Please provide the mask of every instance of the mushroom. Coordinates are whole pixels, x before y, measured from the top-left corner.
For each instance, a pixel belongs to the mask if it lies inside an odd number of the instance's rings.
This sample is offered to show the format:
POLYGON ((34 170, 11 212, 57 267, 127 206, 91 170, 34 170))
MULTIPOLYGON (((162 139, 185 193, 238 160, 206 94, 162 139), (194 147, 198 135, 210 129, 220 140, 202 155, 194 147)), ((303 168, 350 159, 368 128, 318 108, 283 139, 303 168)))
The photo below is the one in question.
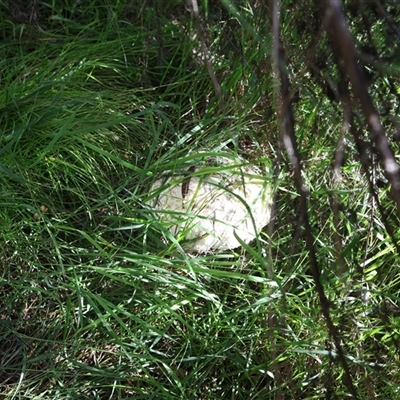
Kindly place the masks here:
POLYGON ((247 243, 254 239, 262 228, 268 224, 271 216, 272 192, 267 177, 257 168, 250 165, 238 158, 232 159, 225 157, 209 157, 199 166, 192 166, 184 172, 178 170, 165 172, 161 177, 154 182, 150 190, 150 199, 148 203, 157 213, 159 220, 163 222, 185 250, 190 253, 197 253, 216 252, 239 247, 242 241, 247 243))

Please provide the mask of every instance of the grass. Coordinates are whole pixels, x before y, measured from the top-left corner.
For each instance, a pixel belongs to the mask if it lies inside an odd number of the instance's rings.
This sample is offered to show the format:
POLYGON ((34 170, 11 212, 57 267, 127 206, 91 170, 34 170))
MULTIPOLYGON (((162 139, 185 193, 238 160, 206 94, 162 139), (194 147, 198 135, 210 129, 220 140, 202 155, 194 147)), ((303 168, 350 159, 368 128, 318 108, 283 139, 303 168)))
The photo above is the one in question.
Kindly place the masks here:
MULTIPOLYGON (((282 162, 282 172, 275 184, 277 191, 277 215, 272 239, 263 231, 258 242, 224 253, 192 256, 182 251, 166 229, 145 206, 148 190, 158 175, 201 152, 239 152, 257 165, 273 164, 280 153, 274 119, 268 116, 273 90, 267 67, 260 67, 265 60, 265 49, 247 28, 230 43, 211 40, 213 50, 242 45, 243 61, 230 61, 231 54, 214 51, 213 64, 224 91, 234 99, 222 114, 207 72, 193 48, 198 48, 193 23, 177 1, 161 14, 146 5, 138 11, 132 3, 119 1, 102 5, 41 2, 40 31, 2 16, 0 171, 0 275, 0 394, 5 399, 189 399, 348 398, 335 348, 327 330, 313 282, 303 235, 294 240, 297 224, 297 196, 290 173, 282 162)), ((322 279, 360 398, 396 398, 399 390, 398 321, 398 256, 371 197, 356 158, 348 158, 339 187, 332 187, 331 155, 335 149, 340 121, 328 103, 316 102, 308 91, 297 108, 305 178, 310 188, 310 216, 322 269, 322 279), (339 274, 331 200, 335 194, 341 200, 340 233, 343 240, 341 252, 347 267, 346 276, 339 274)), ((384 190, 379 193, 385 203, 387 198, 384 190)), ((252 21, 244 10, 243 19, 252 21)))

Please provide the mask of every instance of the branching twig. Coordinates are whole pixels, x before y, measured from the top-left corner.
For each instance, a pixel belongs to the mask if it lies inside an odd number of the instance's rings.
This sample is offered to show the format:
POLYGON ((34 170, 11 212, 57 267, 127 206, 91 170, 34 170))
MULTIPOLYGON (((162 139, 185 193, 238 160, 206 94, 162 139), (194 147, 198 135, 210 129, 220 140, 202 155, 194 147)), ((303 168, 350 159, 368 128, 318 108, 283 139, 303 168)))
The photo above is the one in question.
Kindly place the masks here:
MULTIPOLYGON (((395 233, 391 225, 388 220, 387 213, 384 208, 374 187, 374 181, 372 176, 370 170, 372 170, 372 162, 370 157, 368 156, 366 146, 361 138, 359 133, 356 128, 353 122, 350 127, 350 130, 354 138, 357 150, 360 157, 361 165, 364 173, 366 177, 370 194, 374 200, 379 212, 386 230, 388 233, 396 249, 398 254, 400 254, 400 247, 398 241, 395 236, 395 233)), ((350 102, 350 99, 344 100, 350 102)))
POLYGON ((280 87, 280 92, 277 97, 277 109, 280 121, 281 133, 282 139, 284 144, 294 171, 295 181, 300 197, 301 206, 300 211, 301 215, 304 220, 304 224, 307 248, 309 253, 310 266, 313 274, 315 284, 321 307, 322 312, 325 318, 329 332, 335 344, 339 359, 343 367, 345 383, 351 395, 358 400, 357 392, 353 384, 349 368, 344 353, 339 335, 330 315, 329 302, 326 296, 321 280, 320 268, 317 260, 315 243, 308 217, 307 190, 303 182, 301 171, 301 164, 294 131, 294 122, 293 113, 291 105, 289 79, 285 69, 285 62, 284 51, 280 40, 279 21, 279 12, 276 5, 280 2, 276 1, 271 1, 275 16, 273 19, 273 58, 275 78, 279 83, 280 87))
POLYGON ((337 52, 337 59, 343 62, 346 73, 352 86, 353 93, 360 103, 364 115, 371 133, 371 138, 375 143, 379 158, 383 165, 388 179, 391 184, 393 197, 397 207, 398 214, 400 215, 400 174, 399 167, 396 161, 388 140, 386 136, 377 111, 373 103, 367 87, 367 83, 356 61, 357 54, 353 40, 345 20, 344 14, 339 0, 326 0, 324 24, 331 42, 338 44, 332 48, 337 52))

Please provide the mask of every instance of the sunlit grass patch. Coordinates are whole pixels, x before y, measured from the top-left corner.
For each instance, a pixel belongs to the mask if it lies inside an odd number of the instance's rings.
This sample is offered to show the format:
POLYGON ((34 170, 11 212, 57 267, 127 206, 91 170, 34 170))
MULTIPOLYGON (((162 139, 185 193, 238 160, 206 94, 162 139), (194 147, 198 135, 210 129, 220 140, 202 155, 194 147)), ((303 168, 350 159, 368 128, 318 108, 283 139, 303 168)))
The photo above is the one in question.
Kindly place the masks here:
MULTIPOLYGON (((39 21, 40 29, 3 18, 2 71, 0 91, 0 299, 0 392, 4 398, 99 399, 161 398, 166 399, 271 398, 280 392, 284 398, 324 398, 328 392, 340 397, 347 396, 334 343, 328 333, 308 261, 309 256, 300 219, 301 211, 292 174, 280 147, 273 105, 268 41, 262 44, 254 29, 261 34, 269 28, 251 14, 252 7, 243 7, 242 19, 232 20, 225 16, 216 24, 220 10, 210 3, 203 10, 209 16, 211 61, 227 100, 223 109, 205 67, 193 21, 182 3, 169 2, 167 11, 144 5, 136 10, 134 2, 117 1, 113 4, 41 4, 44 18, 39 21), (185 239, 171 233, 169 224, 149 206, 152 186, 167 172, 176 172, 195 164, 204 166, 196 176, 229 173, 238 166, 205 165, 201 155, 214 157, 225 155, 256 167, 271 184, 277 199, 272 231, 266 227, 236 248, 190 255, 182 245, 185 239), (275 181, 271 172, 280 167, 275 181)), ((309 215, 321 270, 321 277, 360 398, 368 398, 383 392, 388 398, 396 394, 397 377, 398 257, 375 202, 371 196, 350 137, 346 143, 349 157, 345 160, 340 181, 333 181, 332 161, 341 122, 327 102, 317 102, 312 91, 305 90, 295 108, 304 179, 309 191, 309 215), (340 203, 338 224, 332 211, 335 198, 340 203)), ((378 195, 388 211, 387 193, 383 189, 378 195)), ((304 87, 313 88, 311 80, 304 87)))

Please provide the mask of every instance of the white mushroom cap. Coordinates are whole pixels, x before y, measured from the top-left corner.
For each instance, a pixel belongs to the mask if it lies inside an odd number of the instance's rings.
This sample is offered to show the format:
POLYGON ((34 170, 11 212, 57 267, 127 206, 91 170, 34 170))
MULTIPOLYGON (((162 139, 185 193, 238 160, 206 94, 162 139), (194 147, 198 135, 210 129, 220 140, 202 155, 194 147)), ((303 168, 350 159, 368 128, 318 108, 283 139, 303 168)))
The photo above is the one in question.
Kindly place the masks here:
POLYGON ((247 165, 243 167, 243 161, 232 160, 227 158, 219 157, 213 162, 223 166, 214 168, 206 167, 196 167, 186 176, 181 173, 173 176, 169 175, 155 181, 151 188, 151 192, 154 196, 150 202, 151 206, 158 211, 158 218, 167 225, 171 233, 177 238, 184 249, 189 252, 202 253, 230 249, 240 246, 237 237, 247 243, 254 239, 259 231, 269 222, 271 214, 271 191, 267 178, 256 168, 247 165))

